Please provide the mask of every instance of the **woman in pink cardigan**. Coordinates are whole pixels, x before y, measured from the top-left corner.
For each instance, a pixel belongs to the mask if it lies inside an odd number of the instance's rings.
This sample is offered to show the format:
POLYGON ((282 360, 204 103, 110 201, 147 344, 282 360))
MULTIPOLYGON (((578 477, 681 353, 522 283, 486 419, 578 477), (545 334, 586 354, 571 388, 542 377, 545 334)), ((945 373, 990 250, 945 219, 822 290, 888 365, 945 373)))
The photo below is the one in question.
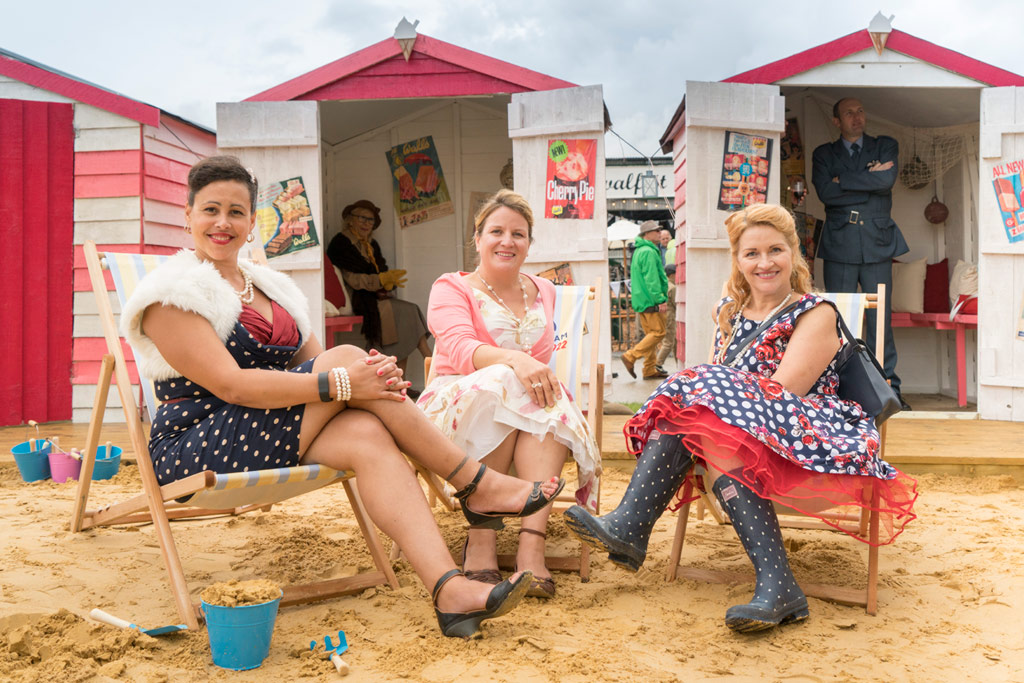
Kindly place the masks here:
MULTIPOLYGON (((579 465, 580 479, 576 499, 595 510, 594 482, 600 471, 600 453, 579 409, 548 366, 553 350, 553 316, 556 290, 550 281, 520 273, 532 240, 533 214, 524 197, 503 189, 482 206, 475 218, 475 242, 480 264, 473 273, 446 273, 433 284, 428 309, 428 325, 437 342, 432 367, 437 377, 428 385, 418 402, 431 420, 468 455, 505 474, 514 463, 517 477, 541 481, 560 474, 568 451, 579 465)), ((523 519, 516 559, 519 570, 531 570, 535 576, 528 596, 553 598, 556 586, 545 564, 546 528, 550 507, 523 519)), ((494 585, 502 580, 496 557, 496 532, 501 523, 471 526, 462 557, 467 577, 494 585)))

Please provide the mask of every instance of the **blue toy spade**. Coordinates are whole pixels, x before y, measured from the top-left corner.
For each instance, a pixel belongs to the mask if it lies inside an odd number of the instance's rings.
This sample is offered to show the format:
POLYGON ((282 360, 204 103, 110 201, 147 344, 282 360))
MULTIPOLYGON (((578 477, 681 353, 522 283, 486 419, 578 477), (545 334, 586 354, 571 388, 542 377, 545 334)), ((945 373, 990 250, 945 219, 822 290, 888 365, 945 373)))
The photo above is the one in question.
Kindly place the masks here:
MULTIPOLYGON (((345 677, 349 672, 349 665, 339 656, 348 649, 348 643, 344 631, 338 630, 338 644, 333 646, 330 634, 324 637, 325 649, 325 654, 335 666, 339 674, 345 677)), ((318 642, 314 639, 310 644, 310 649, 315 650, 318 642)))

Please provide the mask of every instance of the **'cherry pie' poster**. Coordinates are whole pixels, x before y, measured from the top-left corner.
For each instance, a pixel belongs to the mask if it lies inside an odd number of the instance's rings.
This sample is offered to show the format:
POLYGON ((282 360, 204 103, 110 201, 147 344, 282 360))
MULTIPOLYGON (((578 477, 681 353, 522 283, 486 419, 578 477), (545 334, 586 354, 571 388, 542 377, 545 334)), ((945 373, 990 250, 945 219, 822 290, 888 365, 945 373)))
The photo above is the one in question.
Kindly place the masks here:
POLYGON ((597 144, 597 139, 559 139, 548 141, 547 154, 547 168, 545 190, 545 218, 568 219, 592 219, 594 214, 594 202, 596 194, 595 181, 595 172, 597 144))

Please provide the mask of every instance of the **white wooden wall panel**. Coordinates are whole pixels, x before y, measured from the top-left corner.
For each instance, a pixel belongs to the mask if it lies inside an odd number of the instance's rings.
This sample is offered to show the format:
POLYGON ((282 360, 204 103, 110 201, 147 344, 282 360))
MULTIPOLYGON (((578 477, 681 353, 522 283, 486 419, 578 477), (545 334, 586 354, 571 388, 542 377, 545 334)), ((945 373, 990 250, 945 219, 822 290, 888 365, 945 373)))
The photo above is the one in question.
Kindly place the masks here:
POLYGON ((22 82, 0 75, 0 98, 7 99, 18 99, 22 100, 64 103, 74 103, 74 100, 52 92, 40 89, 22 82))
MULTIPOLYGON (((605 188, 604 105, 601 85, 550 91, 514 94, 509 105, 508 135, 513 141, 513 154, 515 189, 527 198, 535 212, 534 243, 527 261, 531 270, 538 271, 552 264, 570 262, 577 280, 583 285, 598 275, 607 282, 607 210, 605 193, 600 191, 596 195, 593 219, 544 219, 548 140, 558 137, 577 138, 593 138, 597 140, 595 183, 596 188, 605 188)), ((600 350, 600 361, 607 367, 606 381, 611 382, 611 348, 609 298, 606 294, 603 298, 600 350)))
MULTIPOLYGON (((261 184, 302 176, 315 226, 322 243, 323 237, 322 185, 322 165, 319 128, 319 106, 317 102, 257 102, 217 103, 218 152, 237 156, 245 166, 252 168, 261 184)), ((316 247, 270 259, 271 266, 290 275, 307 297, 311 319, 318 338, 323 339, 323 244, 316 247)))
POLYGON ((1024 159, 1024 88, 988 88, 981 93, 981 155, 979 171, 979 412, 982 418, 1003 420, 1024 421, 1024 342, 1016 338, 1015 330, 1024 297, 1024 242, 1012 243, 1008 241, 992 186, 993 170, 997 165, 1024 159))
MULTIPOLYGON (((90 239, 98 244, 127 244, 131 243, 138 244, 140 237, 140 225, 138 220, 127 219, 106 221, 102 220, 79 221, 75 222, 73 241, 75 245, 80 245, 90 239)), ((135 197, 136 204, 139 201, 135 197)))
POLYGON ((139 124, 135 124, 131 126, 111 128, 79 129, 75 140, 75 152, 84 152, 139 149, 141 143, 140 139, 139 124))
POLYGON ((891 50, 886 50, 879 56, 872 47, 779 81, 777 85, 820 86, 877 87, 882 83, 896 83, 911 84, 915 87, 978 88, 979 82, 891 50))
POLYGON ((706 363, 714 329, 711 313, 720 296, 722 285, 730 269, 729 245, 724 225, 728 212, 717 210, 717 198, 726 130, 767 136, 773 140, 771 164, 769 170, 769 191, 774 197, 780 182, 779 139, 785 125, 785 104, 777 86, 697 82, 687 81, 685 138, 686 152, 686 304, 684 314, 687 335, 685 366, 706 363))

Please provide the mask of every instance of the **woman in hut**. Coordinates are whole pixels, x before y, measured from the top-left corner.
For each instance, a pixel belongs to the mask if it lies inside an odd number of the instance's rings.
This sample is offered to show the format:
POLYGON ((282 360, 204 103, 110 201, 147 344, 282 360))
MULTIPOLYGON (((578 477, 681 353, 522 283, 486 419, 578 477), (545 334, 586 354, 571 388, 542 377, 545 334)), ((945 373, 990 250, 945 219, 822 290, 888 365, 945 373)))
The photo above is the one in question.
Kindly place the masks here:
POLYGON ((352 292, 353 313, 363 317, 362 331, 368 347, 398 358, 400 368, 405 369, 409 354, 418 349, 424 358, 430 356, 427 325, 420 308, 414 303, 394 298, 395 289, 405 286, 407 270, 389 269, 378 242, 370 236, 381 224, 380 209, 370 201, 364 199, 346 206, 342 213, 344 224, 342 229, 331 241, 327 250, 328 259, 341 271, 343 279, 352 292))
POLYGON ((185 231, 191 235, 195 251, 181 250, 144 279, 126 304, 121 320, 122 330, 134 347, 141 374, 154 380, 156 393, 163 403, 154 417, 149 448, 158 480, 164 484, 203 470, 234 472, 317 463, 357 473, 364 505, 375 524, 402 547, 416 573, 431 591, 438 622, 445 636, 477 636, 481 621, 507 613, 529 589, 532 575, 526 571, 492 588, 467 579, 456 568, 403 452, 459 487, 467 516, 497 520, 504 514, 484 510, 517 510, 507 516, 530 515, 549 504, 564 483, 556 479, 533 484, 467 465, 469 458, 440 433, 405 396, 408 386, 394 357, 343 345, 324 352, 311 330, 305 297, 287 275, 237 258, 255 222, 256 179, 232 157, 212 157, 199 162, 189 171, 185 231))
POLYGON ((800 253, 793 216, 781 206, 758 204, 730 215, 726 222, 731 250, 731 274, 714 316, 718 326, 711 363, 688 368, 665 380, 624 428, 629 449, 639 458, 625 494, 616 509, 600 518, 575 505, 566 512, 566 523, 581 539, 609 555, 610 561, 635 573, 644 562, 651 529, 698 460, 706 467, 714 494, 725 509, 757 573, 753 601, 727 609, 726 624, 736 631, 753 631, 808 618, 808 602, 791 572, 772 500, 812 515, 836 506, 870 507, 874 492, 887 535, 881 542, 890 543, 912 519, 917 483, 879 458, 879 436, 874 419, 855 403, 838 398, 836 362, 842 339, 835 309, 811 290, 810 272, 800 253), (762 321, 773 321, 754 337, 762 321))

